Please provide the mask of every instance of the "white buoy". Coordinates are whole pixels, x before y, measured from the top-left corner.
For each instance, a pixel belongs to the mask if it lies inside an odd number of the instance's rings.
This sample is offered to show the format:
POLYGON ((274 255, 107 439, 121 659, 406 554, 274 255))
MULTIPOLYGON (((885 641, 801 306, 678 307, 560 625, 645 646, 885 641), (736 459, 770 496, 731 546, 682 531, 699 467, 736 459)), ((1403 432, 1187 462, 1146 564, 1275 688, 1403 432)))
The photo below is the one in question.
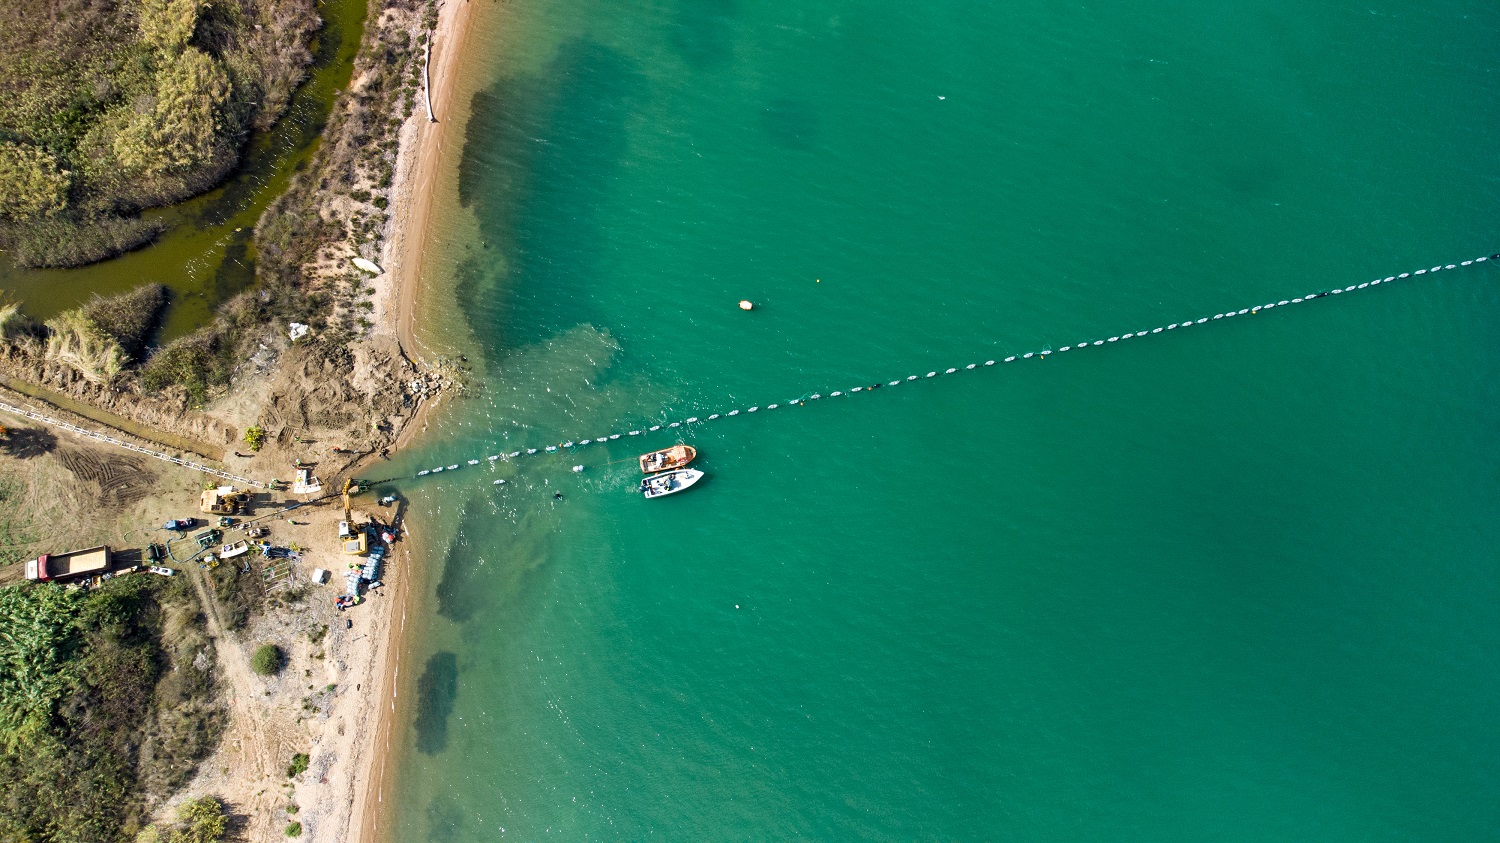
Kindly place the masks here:
POLYGON ((581 473, 585 470, 583 465, 576 465, 571 469, 576 473, 581 473))
POLYGON ((741 310, 748 311, 752 310, 754 306, 752 302, 748 300, 741 300, 738 305, 741 310))

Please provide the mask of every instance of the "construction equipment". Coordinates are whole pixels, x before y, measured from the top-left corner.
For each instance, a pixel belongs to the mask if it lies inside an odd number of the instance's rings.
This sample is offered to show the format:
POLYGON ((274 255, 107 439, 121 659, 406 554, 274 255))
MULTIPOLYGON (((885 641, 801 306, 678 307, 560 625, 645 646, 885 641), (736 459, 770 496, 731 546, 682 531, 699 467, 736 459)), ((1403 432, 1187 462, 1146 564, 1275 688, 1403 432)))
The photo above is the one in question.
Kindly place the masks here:
POLYGON ((236 491, 233 486, 220 486, 204 490, 201 495, 200 502, 200 508, 202 512, 222 516, 230 516, 239 514, 242 507, 249 501, 249 493, 241 491, 236 491))
POLYGON ((351 512, 351 495, 360 494, 368 490, 368 486, 362 481, 357 481, 352 478, 347 478, 341 492, 342 502, 344 513, 344 518, 346 521, 350 520, 351 512))

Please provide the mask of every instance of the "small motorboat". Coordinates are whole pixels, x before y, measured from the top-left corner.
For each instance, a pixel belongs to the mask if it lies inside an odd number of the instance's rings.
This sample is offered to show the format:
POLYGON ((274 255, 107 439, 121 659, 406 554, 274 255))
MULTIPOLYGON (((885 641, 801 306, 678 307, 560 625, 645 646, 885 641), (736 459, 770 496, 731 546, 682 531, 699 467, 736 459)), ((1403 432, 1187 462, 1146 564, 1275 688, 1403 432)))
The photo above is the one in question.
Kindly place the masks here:
POLYGON ((693 447, 683 444, 679 444, 668 448, 641 455, 639 459, 640 467, 643 472, 647 474, 664 471, 671 471, 685 467, 696 457, 697 453, 693 447))
POLYGON ((704 472, 692 469, 681 469, 651 476, 641 481, 640 490, 645 498, 649 499, 673 494, 689 488, 697 482, 704 476, 704 472))

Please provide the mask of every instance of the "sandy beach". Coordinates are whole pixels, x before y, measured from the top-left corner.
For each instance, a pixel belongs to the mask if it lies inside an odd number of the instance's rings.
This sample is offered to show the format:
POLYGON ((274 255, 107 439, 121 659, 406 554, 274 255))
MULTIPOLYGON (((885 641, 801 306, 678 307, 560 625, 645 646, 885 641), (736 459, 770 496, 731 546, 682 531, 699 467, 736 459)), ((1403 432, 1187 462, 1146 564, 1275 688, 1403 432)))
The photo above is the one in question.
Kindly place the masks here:
POLYGON ((392 330, 408 355, 423 360, 427 352, 416 331, 428 228, 446 140, 461 128, 453 118, 454 97, 473 4, 466 1, 440 4, 438 23, 432 42, 430 69, 432 109, 438 120, 431 122, 420 103, 400 131, 400 146, 394 179, 394 211, 384 249, 385 275, 376 280, 373 318, 377 331, 392 330))
MULTIPOLYGON (((432 42, 429 68, 431 108, 437 120, 429 121, 425 108, 418 107, 402 129, 394 185, 395 207, 384 255, 387 272, 374 297, 376 330, 392 330, 404 351, 415 360, 427 357, 417 329, 425 251, 437 182, 444 162, 444 142, 462 128, 453 117, 454 96, 473 7, 472 2, 442 2, 432 42)), ((420 539, 407 532, 402 550, 406 574, 400 577, 382 608, 383 619, 378 674, 371 677, 372 694, 362 706, 373 725, 365 745, 353 747, 350 768, 360 773, 351 784, 348 820, 329 824, 342 832, 328 840, 355 840, 373 843, 379 839, 383 788, 390 771, 391 736, 395 726, 400 663, 415 556, 421 558, 420 539)), ((417 415, 402 431, 397 443, 402 448, 425 429, 427 417, 437 408, 437 401, 421 406, 417 415)))

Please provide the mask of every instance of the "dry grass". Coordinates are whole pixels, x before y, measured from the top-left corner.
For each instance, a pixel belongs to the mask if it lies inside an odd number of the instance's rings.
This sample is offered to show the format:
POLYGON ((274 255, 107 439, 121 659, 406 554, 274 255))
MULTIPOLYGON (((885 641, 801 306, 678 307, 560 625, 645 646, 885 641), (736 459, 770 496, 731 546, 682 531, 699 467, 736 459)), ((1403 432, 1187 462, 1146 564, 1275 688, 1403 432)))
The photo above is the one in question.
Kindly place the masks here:
POLYGON ((92 383, 103 385, 111 384, 123 370, 128 358, 118 343, 97 329, 83 314, 81 310, 71 310, 63 313, 46 323, 49 332, 44 357, 49 361, 66 364, 92 383))

